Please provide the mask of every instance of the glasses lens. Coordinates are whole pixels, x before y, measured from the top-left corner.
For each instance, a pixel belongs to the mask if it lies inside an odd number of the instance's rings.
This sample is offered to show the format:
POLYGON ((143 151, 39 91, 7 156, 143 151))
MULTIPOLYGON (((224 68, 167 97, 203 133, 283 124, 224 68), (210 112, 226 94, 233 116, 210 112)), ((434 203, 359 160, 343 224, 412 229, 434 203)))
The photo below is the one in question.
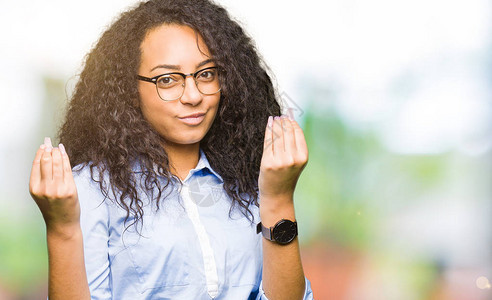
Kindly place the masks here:
POLYGON ((181 75, 175 74, 168 74, 162 76, 158 78, 156 84, 159 95, 163 100, 173 100, 178 99, 182 95, 184 88, 184 80, 181 75))
POLYGON ((208 95, 217 93, 220 89, 220 85, 218 76, 218 72, 216 68, 209 68, 211 69, 206 69, 202 71, 196 75, 196 82, 198 90, 203 94, 204 94, 208 95))

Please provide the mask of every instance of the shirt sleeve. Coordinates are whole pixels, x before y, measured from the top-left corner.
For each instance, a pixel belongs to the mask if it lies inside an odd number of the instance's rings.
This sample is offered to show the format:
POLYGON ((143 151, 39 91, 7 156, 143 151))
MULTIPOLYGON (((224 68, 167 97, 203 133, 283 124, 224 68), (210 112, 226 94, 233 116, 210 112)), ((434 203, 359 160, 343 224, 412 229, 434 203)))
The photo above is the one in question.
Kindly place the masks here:
POLYGON ((112 299, 111 286, 110 266, 108 246, 109 232, 109 212, 107 202, 101 192, 98 183, 92 180, 89 168, 85 167, 80 172, 74 172, 74 177, 77 189, 81 212, 80 221, 83 236, 84 252, 84 256, 87 278, 91 295, 91 299, 112 299))
MULTIPOLYGON (((305 290, 303 299, 306 300, 313 300, 313 293, 311 287, 310 281, 306 278, 305 279, 305 290)), ((268 300, 268 298, 266 296, 262 286, 262 281, 261 281, 259 286, 259 290, 256 300, 268 300)))

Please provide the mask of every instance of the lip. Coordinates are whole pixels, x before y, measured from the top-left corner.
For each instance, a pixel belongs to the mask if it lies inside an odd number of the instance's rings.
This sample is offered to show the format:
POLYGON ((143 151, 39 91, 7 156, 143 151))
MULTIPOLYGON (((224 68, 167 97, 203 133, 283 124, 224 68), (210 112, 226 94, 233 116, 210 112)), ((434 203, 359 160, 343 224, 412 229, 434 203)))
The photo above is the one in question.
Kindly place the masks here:
POLYGON ((186 124, 191 125, 196 125, 200 124, 203 120, 205 115, 205 113, 194 113, 196 114, 192 114, 185 116, 181 117, 177 117, 186 124))

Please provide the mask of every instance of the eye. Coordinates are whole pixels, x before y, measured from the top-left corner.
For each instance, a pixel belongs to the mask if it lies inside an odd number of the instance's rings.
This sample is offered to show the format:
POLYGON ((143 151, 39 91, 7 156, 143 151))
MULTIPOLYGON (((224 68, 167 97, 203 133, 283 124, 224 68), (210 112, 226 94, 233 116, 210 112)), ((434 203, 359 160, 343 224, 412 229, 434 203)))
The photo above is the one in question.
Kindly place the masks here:
POLYGON ((217 73, 215 69, 207 69, 209 70, 205 70, 198 74, 197 79, 197 80, 202 81, 213 81, 216 77, 216 73, 217 73))
POLYGON ((181 80, 180 81, 180 76, 175 74, 165 74, 167 75, 163 75, 157 79, 157 86, 160 88, 168 88, 173 87, 179 84, 181 80))

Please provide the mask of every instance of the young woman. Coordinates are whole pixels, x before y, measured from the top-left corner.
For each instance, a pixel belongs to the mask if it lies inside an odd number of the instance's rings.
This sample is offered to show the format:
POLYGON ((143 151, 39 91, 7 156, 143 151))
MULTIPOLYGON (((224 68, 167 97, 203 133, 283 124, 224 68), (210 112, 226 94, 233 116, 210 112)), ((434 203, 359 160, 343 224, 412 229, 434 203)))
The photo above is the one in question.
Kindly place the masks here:
POLYGON ((48 138, 39 148, 34 159, 30 182, 30 193, 38 205, 46 222, 49 260, 49 298, 54 299, 313 299, 309 282, 304 276, 300 258, 293 199, 296 182, 308 159, 308 152, 302 131, 295 121, 280 115, 280 108, 269 76, 250 39, 223 8, 207 0, 150 0, 124 13, 103 35, 87 57, 60 133, 61 144, 55 149, 48 138))

